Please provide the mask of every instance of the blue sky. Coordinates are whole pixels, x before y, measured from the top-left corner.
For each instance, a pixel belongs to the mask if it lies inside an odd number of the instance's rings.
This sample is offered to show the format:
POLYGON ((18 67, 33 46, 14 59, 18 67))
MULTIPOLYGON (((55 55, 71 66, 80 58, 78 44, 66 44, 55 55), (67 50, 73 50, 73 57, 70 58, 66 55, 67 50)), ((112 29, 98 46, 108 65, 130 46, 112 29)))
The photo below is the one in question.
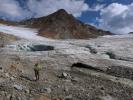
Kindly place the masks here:
MULTIPOLYGON (((101 5, 105 5, 105 7, 106 7, 111 4, 114 3, 118 3, 126 5, 133 3, 133 0, 85 0, 86 3, 91 7, 92 7, 98 4, 101 5)), ((78 19, 86 23, 88 23, 99 24, 96 19, 98 17, 99 19, 100 15, 100 11, 86 11, 85 13, 84 11, 81 17, 78 17, 78 19)))
POLYGON ((39 17, 46 16, 60 9, 65 9, 68 13, 72 14, 78 19, 85 23, 90 24, 102 29, 111 31, 112 32, 118 34, 125 34, 129 32, 133 32, 133 0, 0 0, 0 18, 3 19, 7 20, 18 21, 31 18, 35 18, 39 17))

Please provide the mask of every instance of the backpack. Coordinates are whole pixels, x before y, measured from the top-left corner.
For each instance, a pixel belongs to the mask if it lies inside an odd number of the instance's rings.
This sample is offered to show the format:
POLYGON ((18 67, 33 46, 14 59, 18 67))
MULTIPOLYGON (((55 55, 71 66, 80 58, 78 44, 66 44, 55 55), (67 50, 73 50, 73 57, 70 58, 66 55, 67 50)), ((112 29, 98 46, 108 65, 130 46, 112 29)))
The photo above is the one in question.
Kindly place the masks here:
POLYGON ((38 71, 42 69, 42 66, 37 63, 34 65, 34 70, 38 70, 38 71))

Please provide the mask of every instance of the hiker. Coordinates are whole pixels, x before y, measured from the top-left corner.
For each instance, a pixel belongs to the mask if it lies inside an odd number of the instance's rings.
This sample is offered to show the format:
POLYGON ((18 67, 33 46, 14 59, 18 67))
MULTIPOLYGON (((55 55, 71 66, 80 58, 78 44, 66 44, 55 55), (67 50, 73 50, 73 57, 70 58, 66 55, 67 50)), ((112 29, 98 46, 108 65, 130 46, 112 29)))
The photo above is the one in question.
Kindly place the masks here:
POLYGON ((34 65, 34 69, 36 80, 36 81, 39 80, 40 75, 39 71, 41 70, 41 65, 40 67, 39 63, 37 63, 34 65))

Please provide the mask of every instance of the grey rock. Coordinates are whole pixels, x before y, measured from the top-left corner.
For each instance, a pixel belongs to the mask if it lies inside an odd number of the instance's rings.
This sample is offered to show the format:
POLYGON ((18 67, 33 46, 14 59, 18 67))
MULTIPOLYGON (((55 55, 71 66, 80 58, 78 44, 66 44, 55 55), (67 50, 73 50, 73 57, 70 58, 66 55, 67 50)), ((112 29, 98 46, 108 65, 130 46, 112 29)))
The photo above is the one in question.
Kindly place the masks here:
POLYGON ((73 100, 72 97, 73 99, 72 95, 69 95, 65 97, 65 100, 73 100))
POLYGON ((64 72, 62 74, 62 78, 67 78, 68 76, 68 74, 64 72))
POLYGON ((40 88, 39 91, 41 93, 51 93, 51 91, 52 93, 51 88, 42 87, 44 88, 40 88))
POLYGON ((7 73, 5 73, 5 76, 8 78, 11 76, 7 73))
POLYGON ((11 95, 10 98, 10 100, 16 100, 14 95, 11 95))
POLYGON ((78 79, 80 78, 75 77, 71 78, 71 81, 74 82, 78 82, 80 80, 78 79))
POLYGON ((22 100, 21 97, 12 95, 10 96, 10 100, 22 100))
POLYGON ((0 67, 0 71, 1 70, 4 68, 0 67))
POLYGON ((18 85, 16 84, 12 86, 17 90, 21 91, 25 89, 26 89, 26 87, 22 85, 18 85))
POLYGON ((0 93, 3 97, 4 95, 5 97, 6 93, 5 91, 1 91, 0 93))
POLYGON ((17 95, 16 100, 22 100, 20 96, 19 98, 17 95))
POLYGON ((29 95, 30 91, 29 89, 25 89, 25 91, 24 89, 25 93, 28 93, 29 95))
POLYGON ((66 92, 70 91, 68 90, 70 89, 66 86, 64 90, 66 92))
POLYGON ((11 95, 12 94, 9 94, 6 96, 8 100, 10 99, 11 95))
POLYGON ((60 73, 62 74, 56 75, 60 78, 62 78, 66 79, 70 77, 70 75, 64 72, 60 73))
POLYGON ((12 80, 16 79, 14 77, 10 77, 11 81, 12 80))
POLYGON ((99 97, 101 100, 116 100, 118 99, 111 97, 113 96, 108 95, 107 96, 99 97))

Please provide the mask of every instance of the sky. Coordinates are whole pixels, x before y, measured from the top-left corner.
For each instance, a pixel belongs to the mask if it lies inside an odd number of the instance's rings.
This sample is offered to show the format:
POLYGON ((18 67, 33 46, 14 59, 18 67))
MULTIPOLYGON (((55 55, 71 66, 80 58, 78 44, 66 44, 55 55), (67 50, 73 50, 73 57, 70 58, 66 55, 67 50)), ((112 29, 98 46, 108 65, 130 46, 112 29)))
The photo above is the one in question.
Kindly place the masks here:
POLYGON ((49 15, 50 14, 60 9, 65 9, 68 13, 73 15, 74 17, 87 24, 90 24, 95 26, 98 28, 110 31, 116 34, 126 34, 130 32, 133 32, 133 0, 0 0, 0 18, 2 19, 14 21, 19 21, 31 18, 36 18, 49 15))

